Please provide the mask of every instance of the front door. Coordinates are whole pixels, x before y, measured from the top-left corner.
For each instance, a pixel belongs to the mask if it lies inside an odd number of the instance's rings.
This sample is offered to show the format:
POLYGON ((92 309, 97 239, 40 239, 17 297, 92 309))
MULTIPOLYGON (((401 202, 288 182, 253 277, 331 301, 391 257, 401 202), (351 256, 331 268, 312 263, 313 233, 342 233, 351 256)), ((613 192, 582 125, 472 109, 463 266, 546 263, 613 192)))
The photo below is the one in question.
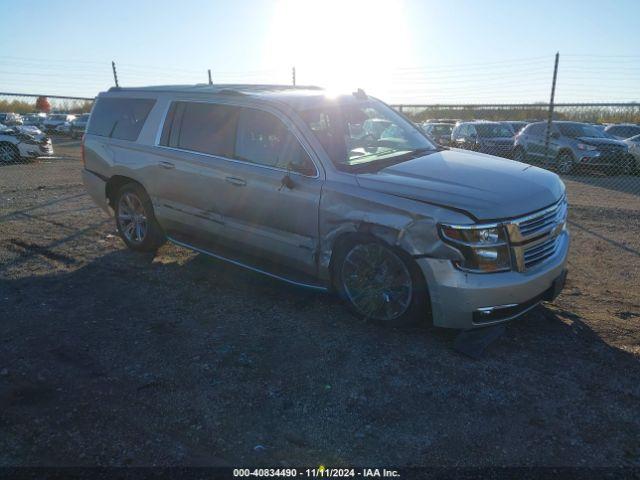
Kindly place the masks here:
POLYGON ((225 234, 245 250, 310 274, 316 274, 316 256, 318 244, 318 213, 322 182, 321 173, 300 140, 302 136, 296 133, 295 126, 283 116, 254 108, 242 108, 239 115, 233 166, 226 181, 225 224, 225 234))

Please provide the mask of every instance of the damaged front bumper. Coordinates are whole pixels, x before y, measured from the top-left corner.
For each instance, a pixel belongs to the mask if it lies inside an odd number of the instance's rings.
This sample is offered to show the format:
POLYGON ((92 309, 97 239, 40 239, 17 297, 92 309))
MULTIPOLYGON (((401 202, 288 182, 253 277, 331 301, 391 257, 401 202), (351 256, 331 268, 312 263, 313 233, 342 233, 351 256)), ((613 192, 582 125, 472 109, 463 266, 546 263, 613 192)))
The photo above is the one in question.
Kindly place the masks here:
POLYGON ((559 244, 555 254, 529 271, 521 272, 514 271, 486 274, 469 273, 457 269, 450 260, 427 258, 420 258, 416 260, 423 272, 429 288, 433 321, 435 326, 460 329, 471 329, 499 323, 518 317, 542 301, 551 300, 562 286, 569 248, 569 232, 565 231, 559 236, 559 244))

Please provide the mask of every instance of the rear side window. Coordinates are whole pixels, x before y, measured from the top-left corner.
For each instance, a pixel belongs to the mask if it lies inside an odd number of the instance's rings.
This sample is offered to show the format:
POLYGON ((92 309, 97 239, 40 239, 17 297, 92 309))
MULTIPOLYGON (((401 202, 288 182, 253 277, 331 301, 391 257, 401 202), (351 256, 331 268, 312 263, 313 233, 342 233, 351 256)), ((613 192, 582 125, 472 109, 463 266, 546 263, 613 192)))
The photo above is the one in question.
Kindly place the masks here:
POLYGON ((545 124, 540 123, 538 124, 534 124, 530 126, 526 133, 530 135, 542 135, 544 132, 545 128, 545 124))
POLYGON ((236 126, 239 111, 237 107, 207 103, 187 102, 174 102, 167 115, 161 138, 162 145, 229 158, 233 158, 236 126))
POLYGON ((88 132, 90 134, 125 140, 133 141, 137 139, 149 113, 155 104, 155 99, 107 98, 99 98, 96 103, 93 110, 88 132))
POLYGON ((237 159, 257 164, 283 169, 290 169, 308 175, 314 175, 316 171, 313 163, 296 137, 279 118, 267 112, 246 108, 242 108, 238 125, 235 155, 237 159))

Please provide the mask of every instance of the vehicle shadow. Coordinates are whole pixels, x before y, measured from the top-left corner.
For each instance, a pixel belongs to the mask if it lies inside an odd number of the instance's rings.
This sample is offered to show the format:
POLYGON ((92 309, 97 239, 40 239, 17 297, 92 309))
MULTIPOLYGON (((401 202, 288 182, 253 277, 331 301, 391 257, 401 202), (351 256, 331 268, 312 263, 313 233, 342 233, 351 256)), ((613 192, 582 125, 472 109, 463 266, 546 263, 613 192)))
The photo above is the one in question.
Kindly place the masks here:
MULTIPOLYGON (((580 315, 553 307, 540 307, 509 326, 484 359, 473 361, 451 350, 453 332, 430 328, 392 330, 367 324, 351 316, 334 297, 290 286, 201 255, 161 251, 157 256, 116 250, 70 271, 0 281, 4 339, 0 346, 5 372, 0 382, 0 421, 12 440, 17 457, 26 464, 82 464, 140 465, 158 463, 183 465, 260 464, 281 465, 284 461, 317 462, 318 455, 346 463, 380 462, 400 465, 433 463, 434 458, 453 465, 464 451, 469 464, 484 462, 486 451, 473 445, 501 445, 496 461, 507 463, 572 461, 598 449, 594 462, 618 462, 639 421, 631 414, 639 394, 640 375, 637 357, 607 344, 580 315), (74 433, 73 440, 49 441, 60 428, 60 411, 67 412, 64 422, 74 433), (566 417, 568 407, 584 413, 567 428, 566 417), (532 439, 551 447, 532 450, 528 446, 532 439), (616 436, 600 435, 602 429, 617 429, 616 436), (593 391, 604 397, 594 404, 593 391)), ((640 452, 632 452, 634 462, 640 462, 640 452)))

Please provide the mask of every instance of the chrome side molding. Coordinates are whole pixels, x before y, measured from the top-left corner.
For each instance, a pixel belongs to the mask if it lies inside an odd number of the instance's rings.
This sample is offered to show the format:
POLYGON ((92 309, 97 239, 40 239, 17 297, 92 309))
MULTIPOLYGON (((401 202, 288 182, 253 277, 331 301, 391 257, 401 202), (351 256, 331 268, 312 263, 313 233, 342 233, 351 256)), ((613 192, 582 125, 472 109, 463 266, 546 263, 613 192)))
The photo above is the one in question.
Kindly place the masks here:
POLYGON ((329 288, 319 285, 315 285, 301 282, 272 273, 238 261, 186 243, 182 242, 167 235, 167 239, 174 244, 206 255, 246 269, 296 286, 323 292, 327 292, 329 288))

